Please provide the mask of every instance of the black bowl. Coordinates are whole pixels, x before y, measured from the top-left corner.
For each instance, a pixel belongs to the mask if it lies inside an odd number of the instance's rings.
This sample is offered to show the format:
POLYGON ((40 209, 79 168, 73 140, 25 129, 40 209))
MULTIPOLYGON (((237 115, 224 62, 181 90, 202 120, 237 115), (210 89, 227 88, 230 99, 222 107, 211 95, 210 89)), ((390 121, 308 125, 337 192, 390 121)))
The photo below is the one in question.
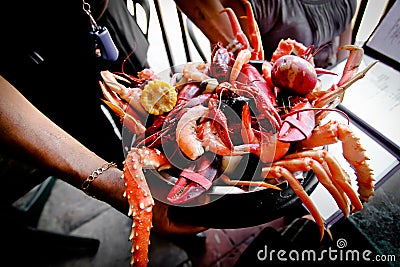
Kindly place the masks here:
MULTIPOLYGON (((254 226, 269 222, 288 214, 295 213, 298 209, 302 208, 302 202, 290 187, 287 187, 281 191, 270 189, 264 189, 256 191, 236 194, 226 194, 208 204, 197 206, 186 207, 180 206, 170 206, 168 213, 168 217, 175 222, 220 229, 227 228, 233 229, 254 226)), ((305 191, 309 194, 316 188, 318 181, 313 172, 304 173, 305 177, 302 182, 305 191)))

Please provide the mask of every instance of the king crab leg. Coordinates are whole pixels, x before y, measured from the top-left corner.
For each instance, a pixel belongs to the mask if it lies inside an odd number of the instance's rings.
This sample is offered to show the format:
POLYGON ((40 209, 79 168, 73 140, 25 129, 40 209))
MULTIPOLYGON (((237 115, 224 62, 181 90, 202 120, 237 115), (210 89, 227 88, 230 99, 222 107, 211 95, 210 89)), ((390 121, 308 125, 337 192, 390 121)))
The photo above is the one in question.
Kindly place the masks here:
POLYGON ((246 0, 242 0, 245 6, 246 10, 246 16, 248 24, 249 37, 253 50, 251 51, 252 57, 251 56, 252 59, 263 60, 264 58, 264 52, 262 44, 262 41, 258 25, 254 17, 254 15, 252 7, 250 2, 246 0))
POLYGON ((320 240, 322 240, 324 233, 324 222, 318 210, 315 205, 310 198, 297 178, 293 174, 292 172, 287 169, 283 167, 277 166, 272 166, 268 167, 263 167, 263 177, 267 176, 273 178, 284 178, 296 194, 301 200, 307 208, 313 217, 319 228, 320 232, 320 240))
POLYGON ((263 167, 262 172, 262 177, 275 178, 284 178, 289 184, 294 191, 303 202, 319 226, 322 240, 324 232, 324 223, 318 211, 300 183, 292 173, 296 171, 308 171, 312 170, 321 184, 328 190, 335 200, 338 206, 342 211, 346 218, 349 214, 349 204, 347 197, 350 199, 354 209, 351 211, 357 211, 363 208, 362 203, 348 182, 347 176, 341 168, 339 164, 327 151, 309 150, 289 155, 282 160, 273 163, 272 166, 263 167), (328 166, 326 169, 324 166, 325 162, 328 166))
POLYGON ((233 180, 226 175, 224 174, 223 173, 220 177, 220 178, 225 184, 235 186, 246 186, 259 187, 263 187, 278 190, 283 190, 277 186, 265 182, 257 181, 247 181, 237 180, 233 180))
POLYGON ((342 76, 338 83, 333 85, 326 92, 323 96, 318 97, 314 104, 314 108, 323 108, 321 107, 333 108, 337 106, 341 102, 344 95, 345 90, 347 89, 354 83, 365 76, 366 74, 378 61, 372 63, 359 73, 355 74, 358 69, 364 53, 362 48, 350 45, 342 46, 341 49, 346 49, 350 51, 350 54, 346 62, 346 64, 342 74, 342 76), (333 102, 333 101, 338 98, 339 96, 339 101, 333 102))
POLYGON ((155 205, 149 188, 147 184, 146 179, 143 173, 143 168, 155 168, 159 170, 170 168, 171 166, 166 157, 157 150, 155 150, 144 147, 142 148, 133 148, 128 154, 124 162, 123 177, 126 189, 124 195, 127 199, 129 204, 129 209, 128 216, 132 216, 132 230, 129 238, 132 243, 131 251, 132 255, 130 264, 138 267, 147 266, 148 260, 148 250, 150 234, 150 230, 152 226, 152 207, 155 205))
MULTIPOLYGON (((335 121, 330 121, 324 125, 316 127, 313 134, 310 139, 302 141, 299 145, 299 148, 307 149, 317 147, 321 145, 326 145, 336 143, 339 139, 342 143, 343 156, 347 160, 354 170, 356 175, 359 186, 359 197, 363 202, 368 202, 369 198, 374 194, 373 173, 367 162, 369 159, 366 154, 364 149, 361 144, 358 137, 354 133, 348 125, 342 124, 335 121)), ((355 204, 356 210, 362 209, 362 206, 356 206, 355 204)))
POLYGON ((349 212, 346 199, 344 199, 342 195, 332 181, 330 176, 319 162, 311 158, 297 158, 295 159, 291 159, 279 161, 273 164, 276 166, 280 166, 286 168, 291 172, 300 171, 308 171, 312 170, 315 174, 320 182, 329 192, 333 197, 339 207, 347 218, 349 212))

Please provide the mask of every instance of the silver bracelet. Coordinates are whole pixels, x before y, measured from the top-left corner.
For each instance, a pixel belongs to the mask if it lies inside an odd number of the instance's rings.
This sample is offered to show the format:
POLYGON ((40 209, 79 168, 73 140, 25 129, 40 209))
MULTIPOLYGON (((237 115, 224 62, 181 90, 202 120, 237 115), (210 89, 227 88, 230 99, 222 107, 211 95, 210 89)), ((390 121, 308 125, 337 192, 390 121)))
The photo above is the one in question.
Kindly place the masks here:
POLYGON ((243 47, 243 46, 236 38, 232 40, 231 40, 229 44, 226 47, 227 51, 230 52, 234 53, 235 52, 243 47))

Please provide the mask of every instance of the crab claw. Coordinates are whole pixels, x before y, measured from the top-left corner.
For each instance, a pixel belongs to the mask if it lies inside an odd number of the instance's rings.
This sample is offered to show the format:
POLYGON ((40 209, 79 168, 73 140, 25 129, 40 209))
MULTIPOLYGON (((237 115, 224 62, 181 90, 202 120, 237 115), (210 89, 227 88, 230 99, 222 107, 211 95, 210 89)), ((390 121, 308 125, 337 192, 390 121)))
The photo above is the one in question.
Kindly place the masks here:
POLYGON ((222 141, 228 148, 232 149, 235 147, 234 146, 230 137, 228 127, 226 115, 219 108, 219 102, 215 99, 211 98, 209 102, 209 115, 216 123, 213 125, 216 127, 218 134, 222 141))
POLYGON ((312 105, 307 101, 305 102, 301 102, 294 107, 290 113, 286 115, 286 117, 283 122, 282 127, 279 133, 279 141, 286 142, 294 142, 304 140, 310 137, 315 126, 315 119, 314 112, 312 109, 312 105))
POLYGON ((173 188, 172 188, 167 196, 167 200, 174 204, 181 204, 186 203, 195 199, 202 195, 205 192, 212 186, 212 182, 217 176, 217 168, 211 164, 212 160, 208 157, 205 156, 200 159, 200 163, 197 170, 185 169, 183 170, 173 188))
POLYGON ((339 82, 338 81, 338 86, 341 86, 350 80, 357 71, 358 69, 364 54, 364 52, 363 48, 353 45, 346 45, 339 47, 340 51, 344 49, 350 51, 350 53, 345 65, 342 76, 339 82))

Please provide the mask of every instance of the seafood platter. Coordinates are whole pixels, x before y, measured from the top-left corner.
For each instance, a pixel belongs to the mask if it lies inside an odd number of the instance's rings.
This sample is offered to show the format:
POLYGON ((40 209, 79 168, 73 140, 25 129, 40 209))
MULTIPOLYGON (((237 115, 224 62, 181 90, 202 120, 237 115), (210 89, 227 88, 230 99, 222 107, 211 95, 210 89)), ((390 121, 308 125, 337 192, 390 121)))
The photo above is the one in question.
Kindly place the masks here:
MULTIPOLYGON (((350 51, 344 71, 339 82, 328 88, 322 88, 318 74, 338 75, 327 70, 315 67, 313 57, 319 50, 290 39, 282 39, 271 59, 264 59, 263 52, 256 23, 248 16, 251 39, 247 41, 239 30, 235 34, 241 41, 241 50, 234 54, 220 44, 215 45, 209 62, 191 62, 157 74, 152 69, 145 69, 135 74, 117 73, 102 70, 100 85, 104 96, 103 100, 113 112, 119 116, 124 127, 123 141, 126 152, 123 177, 126 187, 125 195, 130 206, 129 214, 133 219, 131 239, 132 243, 132 265, 146 267, 150 232, 152 225, 152 209, 155 199, 170 205, 169 216, 176 221, 214 228, 237 228, 261 224, 282 216, 300 205, 304 205, 319 226, 322 239, 324 232, 324 221, 309 195, 319 183, 325 187, 345 216, 360 210, 374 193, 374 177, 368 162, 367 153, 348 124, 325 119, 331 111, 347 116, 335 107, 341 102, 347 89, 365 75, 373 65, 358 73, 358 66, 363 56, 362 48, 350 45, 341 47, 350 51), (327 148, 336 142, 341 142, 344 157, 356 174, 358 191, 354 189, 349 175, 327 148)), ((231 18, 233 24, 236 18, 230 9, 223 9, 231 18)), ((233 29, 241 29, 237 24, 233 29)))

